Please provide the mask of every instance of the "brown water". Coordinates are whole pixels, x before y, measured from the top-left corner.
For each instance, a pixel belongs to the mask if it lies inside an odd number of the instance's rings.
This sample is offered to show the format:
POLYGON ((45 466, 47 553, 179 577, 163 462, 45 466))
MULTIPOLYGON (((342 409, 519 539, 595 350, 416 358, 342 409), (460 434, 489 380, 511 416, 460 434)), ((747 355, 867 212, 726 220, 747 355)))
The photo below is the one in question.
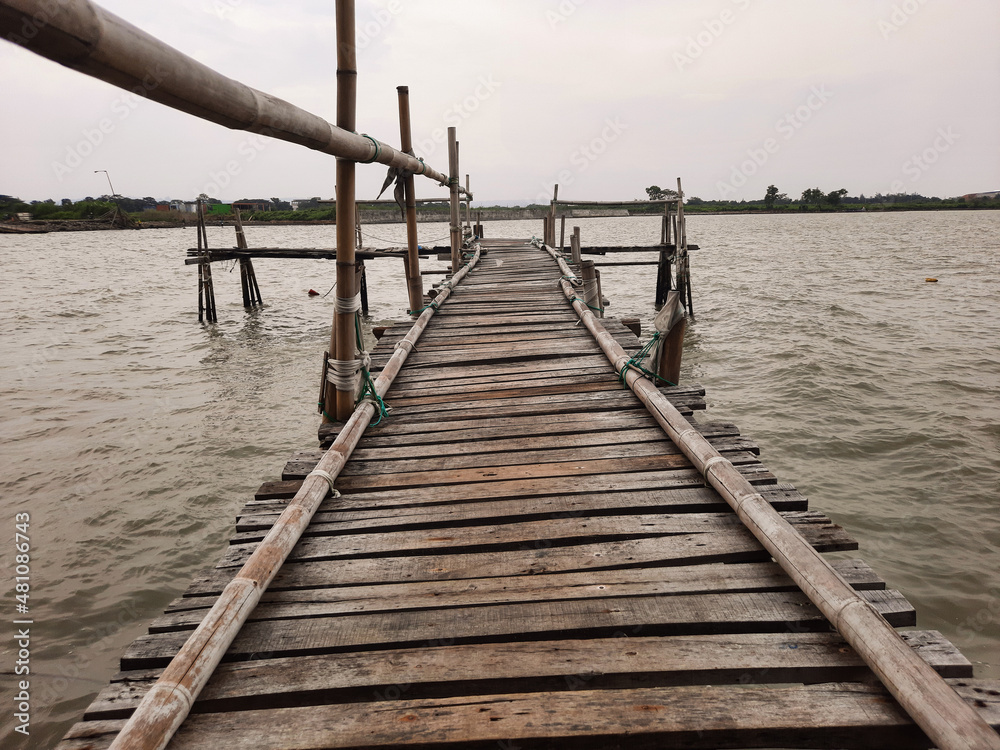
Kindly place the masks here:
MULTIPOLYGON (((28 614, 15 614, 12 546, 4 554, 3 678, 5 699, 13 685, 15 617, 31 618, 31 738, 13 733, 12 700, 0 712, 3 746, 51 748, 116 670, 119 654, 200 569, 210 565, 224 552, 235 512, 262 482, 276 477, 291 451, 315 448, 315 400, 334 298, 309 298, 308 288, 324 292, 334 283, 332 262, 255 260, 266 308, 248 313, 242 308, 237 271, 215 265, 220 322, 212 327, 197 323, 195 271, 181 262, 194 234, 185 230, 0 236, 5 283, 1 289, 0 425, 3 437, 0 514, 5 544, 13 545, 15 513, 30 513, 31 585, 28 614)), ((976 662, 978 675, 1000 678, 1000 272, 1000 212, 807 216, 696 216, 689 219, 689 238, 703 247, 693 255, 695 319, 686 342, 684 380, 707 386, 710 418, 732 420, 762 445, 762 460, 859 539, 861 555, 916 605, 920 627, 940 629, 976 662)), ((602 276, 612 315, 639 315, 650 327, 655 269, 605 269, 602 276)), ((401 268, 393 261, 369 263, 373 324, 403 319, 406 303, 401 268)), ((658 235, 658 219, 580 219, 585 244, 651 243, 658 235)), ((251 244, 272 246, 331 246, 329 226, 249 229, 251 244)), ((487 223, 489 237, 540 235, 540 222, 487 223)), ((376 247, 403 243, 402 226, 376 226, 376 247)), ((422 243, 447 236, 444 225, 421 225, 422 243)), ((231 229, 212 228, 212 246, 232 246, 231 229)))

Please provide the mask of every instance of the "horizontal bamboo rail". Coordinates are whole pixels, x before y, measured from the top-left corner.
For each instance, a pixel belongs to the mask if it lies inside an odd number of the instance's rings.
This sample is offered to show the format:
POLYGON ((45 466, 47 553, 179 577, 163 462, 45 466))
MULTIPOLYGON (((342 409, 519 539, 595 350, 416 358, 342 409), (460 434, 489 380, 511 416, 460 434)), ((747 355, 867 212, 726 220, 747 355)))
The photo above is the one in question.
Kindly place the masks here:
MULTIPOLYGON (((167 667, 112 743, 111 750, 162 750, 186 717, 199 694, 325 498, 375 414, 376 405, 372 399, 365 399, 359 404, 334 441, 265 537, 167 667)), ((472 259, 442 287, 433 304, 427 307, 416 320, 404 339, 397 343, 393 354, 375 382, 375 389, 380 398, 384 396, 438 307, 446 301, 452 290, 478 263, 481 252, 477 249, 472 259)))
POLYGON ((189 114, 237 130, 243 130, 294 143, 327 154, 364 163, 375 162, 423 175, 445 186, 449 178, 422 161, 369 136, 350 132, 283 100, 226 77, 87 0, 0 0, 0 33, 6 39, 55 62, 189 114))
POLYGON ((1000 750, 1000 736, 896 632, 767 501, 742 474, 705 439, 646 377, 627 366, 630 357, 581 300, 569 279, 578 278, 563 259, 553 248, 546 247, 564 274, 560 284, 568 300, 618 372, 625 370, 623 379, 682 452, 734 510, 743 523, 872 670, 909 715, 941 750, 1000 750))

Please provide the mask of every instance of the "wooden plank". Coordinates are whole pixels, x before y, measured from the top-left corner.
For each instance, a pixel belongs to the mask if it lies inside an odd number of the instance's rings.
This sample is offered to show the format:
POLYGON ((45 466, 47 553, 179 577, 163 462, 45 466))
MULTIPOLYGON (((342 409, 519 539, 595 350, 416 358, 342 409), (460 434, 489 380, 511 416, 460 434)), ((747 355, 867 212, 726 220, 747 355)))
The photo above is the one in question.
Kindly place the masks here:
MULTIPOLYGON (((570 496, 497 499, 484 502, 417 505, 405 508, 361 509, 349 502, 339 504, 333 497, 314 514, 313 524, 339 522, 357 530, 371 530, 383 523, 412 528, 447 525, 462 526, 474 522, 521 520, 613 514, 688 513, 728 513, 730 509, 712 488, 691 488, 659 492, 609 492, 570 496)), ((259 504, 248 505, 242 510, 237 522, 237 532, 268 529, 285 504, 276 502, 267 505, 259 504)), ((794 489, 777 486, 761 488, 761 493, 767 500, 783 511, 804 511, 808 509, 806 499, 794 489)))
MULTIPOLYGON (((337 478, 336 487, 342 492, 360 492, 369 490, 415 488, 484 482, 499 482, 535 478, 599 475, 615 472, 623 473, 634 472, 638 473, 689 468, 691 464, 685 456, 675 454, 613 459, 596 459, 554 462, 534 465, 502 466, 466 469, 417 471, 359 476, 342 476, 337 478)), ((734 465, 758 465, 757 457, 751 454, 731 454, 730 459, 734 465)), ((310 469, 303 472, 297 469, 284 475, 282 479, 304 478, 310 469)))
MULTIPOLYGON (((256 750, 263 745, 272 750, 308 750, 386 747, 451 747, 478 750, 515 747, 530 750, 560 746, 591 750, 616 746, 627 735, 629 750, 675 747, 698 749, 736 747, 856 748, 860 750, 923 749, 932 745, 881 686, 855 683, 826 683, 813 685, 771 686, 684 686, 615 690, 591 690, 373 702, 192 715, 175 737, 178 748, 256 750)), ((948 682, 993 728, 1000 728, 999 682, 958 678, 948 682)), ((78 723, 57 750, 103 750, 124 724, 123 720, 78 723)))
MULTIPOLYGON (((376 698, 390 700, 547 691, 688 685, 808 683, 868 679, 872 676, 860 658, 836 633, 685 635, 670 639, 642 637, 592 641, 557 641, 464 645, 371 652, 317 655, 307 659, 277 658, 220 665, 193 708, 194 713, 370 701, 376 698)), ((84 721, 126 718, 151 685, 156 671, 120 672, 87 709, 84 721)), ((913 631, 900 634, 944 677, 971 678, 972 666, 938 631, 913 631)))
MULTIPOLYGON (((360 612, 380 609, 437 608, 489 603, 489 597, 501 598, 509 602, 564 598, 586 598, 596 596, 616 596, 635 592, 634 587, 655 586, 660 595, 722 591, 794 590, 794 585, 774 562, 704 566, 681 566, 669 568, 635 568, 527 576, 506 576, 490 578, 427 581, 347 586, 337 586, 335 581, 316 581, 316 587, 308 588, 270 590, 263 595, 262 603, 289 602, 317 602, 340 603, 346 612, 360 612)), ((885 582, 861 559, 835 561, 834 566, 855 589, 885 589, 885 582)), ((166 613, 205 609, 214 601, 215 595, 178 597, 165 609, 166 613)))
MULTIPOLYGON (((290 656, 403 647, 431 642, 476 643, 573 638, 614 638, 624 636, 669 636, 718 633, 828 631, 830 624, 800 591, 782 592, 721 593, 710 595, 573 600, 501 604, 449 609, 444 617, 440 611, 412 611, 246 622, 222 660, 241 661, 261 653, 290 656)), ((165 666, 187 639, 189 630, 143 635, 126 648, 121 664, 123 670, 165 666)), ((912 607, 897 591, 859 591, 886 620, 897 626, 911 625, 916 621, 912 607)))

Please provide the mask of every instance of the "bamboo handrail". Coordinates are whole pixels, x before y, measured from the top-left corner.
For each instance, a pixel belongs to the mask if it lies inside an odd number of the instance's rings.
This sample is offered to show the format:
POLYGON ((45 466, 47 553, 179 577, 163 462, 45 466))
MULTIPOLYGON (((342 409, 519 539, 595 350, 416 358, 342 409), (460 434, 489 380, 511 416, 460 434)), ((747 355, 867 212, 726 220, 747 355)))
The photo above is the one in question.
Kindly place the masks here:
MULTIPOLYGON (((110 746, 110 750, 162 750, 186 717, 195 701, 236 636, 331 489, 331 483, 340 473, 374 415, 376 407, 372 399, 365 399, 355 409, 335 440, 251 556, 229 584, 141 702, 110 746), (316 471, 326 472, 331 478, 330 482, 316 471)), ((433 305, 423 311, 404 338, 396 344, 393 354, 374 383, 378 396, 383 398, 438 307, 447 300, 453 289, 479 262, 482 253, 477 249, 472 259, 442 287, 433 305)))
POLYGON ((624 371, 624 381, 693 465, 730 505, 742 522, 802 591, 866 663, 903 708, 940 750, 1000 750, 1000 735, 945 682, 943 678, 902 639, 891 625, 784 519, 737 469, 710 444, 647 378, 626 365, 631 358, 580 299, 570 280, 575 274, 553 248, 544 247, 557 262, 564 277, 559 286, 618 373, 624 371))
POLYGON ((163 104, 232 129, 249 131, 300 145, 344 159, 367 163, 374 162, 403 169, 447 185, 448 177, 419 160, 369 136, 345 130, 306 110, 220 74, 88 0, 0 0, 0 33, 6 39, 55 62, 163 104))

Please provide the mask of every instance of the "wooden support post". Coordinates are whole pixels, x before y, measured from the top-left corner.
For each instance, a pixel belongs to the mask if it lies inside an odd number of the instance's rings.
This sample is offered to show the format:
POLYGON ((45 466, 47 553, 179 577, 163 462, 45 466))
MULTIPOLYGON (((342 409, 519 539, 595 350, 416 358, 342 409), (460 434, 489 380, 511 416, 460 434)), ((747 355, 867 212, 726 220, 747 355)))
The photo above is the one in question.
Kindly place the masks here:
POLYGON ((556 217, 558 209, 557 205, 559 185, 555 184, 553 187, 553 198, 550 204, 548 227, 549 233, 546 240, 547 245, 554 248, 556 243, 556 217))
POLYGON ((581 252, 580 227, 574 227, 571 239, 571 262, 578 266, 581 264, 582 258, 581 252))
MULTIPOLYGON (((414 178, 413 173, 407 173, 404 179, 404 190, 407 237, 407 255, 403 262, 406 278, 409 310, 414 313, 423 306, 423 288, 419 265, 419 256, 414 178)), ((412 138, 408 86, 397 86, 398 100, 401 150, 405 153, 412 153, 412 138)))
POLYGON ((560 234, 559 249, 560 253, 563 253, 565 249, 565 236, 566 218, 564 213, 560 218, 560 234))
POLYGON ((359 204, 355 203, 355 246, 357 250, 361 250, 363 247, 363 239, 361 225, 361 216, 359 204))
MULTIPOLYGON (((343 375, 355 359, 355 325, 356 311, 351 310, 357 291, 355 265, 355 184, 356 162, 351 159, 338 158, 336 166, 336 293, 334 323, 331 332, 329 369, 336 375, 338 371, 343 375)), ((355 133, 357 85, 354 0, 338 0, 336 4, 337 49, 337 127, 355 133)), ((328 383, 324 420, 345 422, 353 413, 357 388, 351 387, 342 379, 338 384, 328 383)))
MULTIPOLYGON (((249 308, 262 303, 251 258, 247 257, 240 257, 241 285, 244 307, 249 308)), ((237 241, 237 247, 241 249, 248 249, 248 243, 245 236, 241 218, 241 214, 238 208, 234 208, 234 224, 237 241)))
POLYGON ((471 199, 467 196, 471 195, 470 180, 470 175, 466 173, 465 178, 466 200, 466 227, 470 236, 472 234, 471 211, 471 199))
POLYGON ((459 199, 459 163, 458 144, 456 138, 457 132, 455 127, 448 127, 449 149, 449 175, 450 197, 450 229, 451 251, 451 275, 457 274, 461 264, 461 250, 462 246, 459 199))
POLYGON ((369 313, 368 292, 366 274, 366 268, 364 258, 357 259, 355 264, 357 277, 357 283, 360 293, 361 314, 367 316, 369 313))
POLYGON ((597 317, 603 317, 603 312, 600 297, 596 273, 595 262, 591 260, 585 260, 580 262, 580 270, 583 281, 584 302, 597 317))
POLYGON ((597 305, 600 309, 598 313, 598 317, 604 318, 606 303, 602 290, 600 269, 595 268, 595 273, 597 296, 597 305))
MULTIPOLYGON (((683 281, 686 298, 682 297, 681 302, 685 305, 689 315, 694 315, 690 280, 689 259, 686 232, 686 221, 683 208, 684 196, 682 189, 681 179, 677 177, 677 186, 678 199, 677 206, 677 230, 675 234, 676 252, 681 262, 678 271, 679 276, 683 274, 683 281)), ((680 289, 680 279, 678 285, 680 289)))
POLYGON ((653 353, 652 369, 658 376, 675 385, 679 382, 683 342, 687 322, 683 310, 679 293, 672 290, 667 296, 664 305, 654 320, 654 326, 659 335, 659 342, 653 353))
POLYGON ((483 238, 482 219, 482 215, 481 211, 477 211, 476 236, 481 239, 483 238))

